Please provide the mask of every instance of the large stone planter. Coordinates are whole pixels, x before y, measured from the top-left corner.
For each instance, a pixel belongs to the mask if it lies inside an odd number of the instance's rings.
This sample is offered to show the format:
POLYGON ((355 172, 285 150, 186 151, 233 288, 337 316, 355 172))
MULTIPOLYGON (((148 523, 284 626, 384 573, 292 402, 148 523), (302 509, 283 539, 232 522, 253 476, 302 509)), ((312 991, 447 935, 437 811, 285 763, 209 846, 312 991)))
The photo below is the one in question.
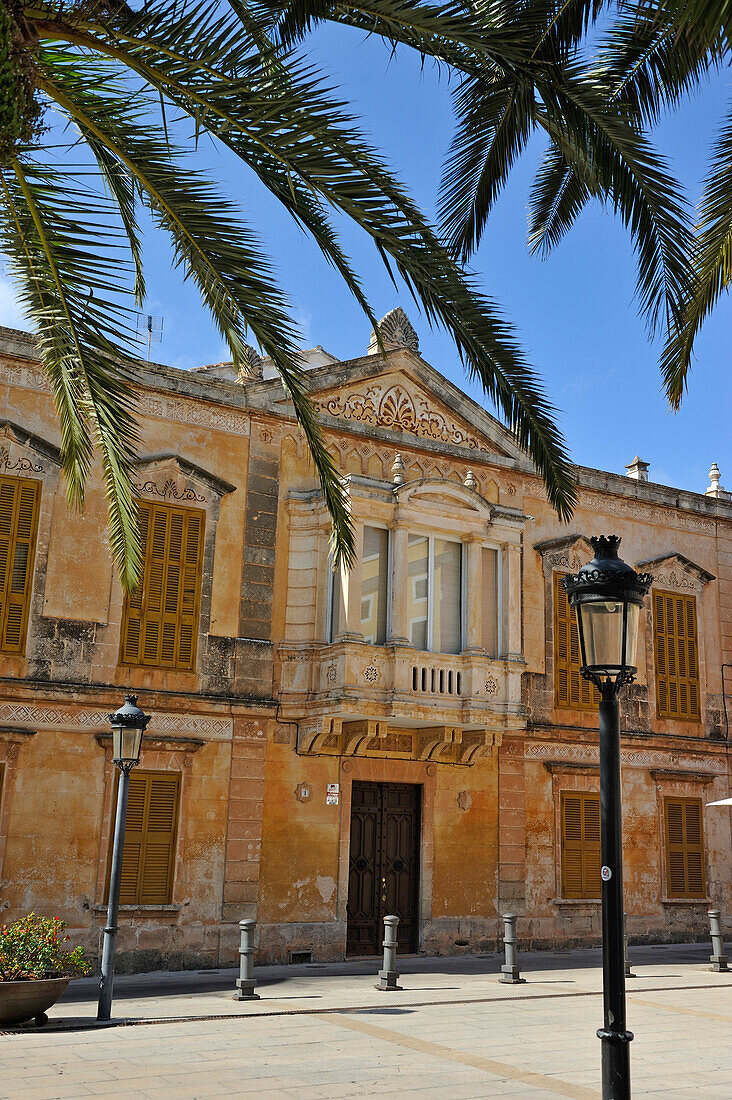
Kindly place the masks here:
POLYGON ((0 1025, 9 1025, 21 1023, 33 1019, 39 1027, 47 1022, 46 1012, 62 995, 69 983, 70 978, 63 977, 31 981, 0 982, 0 1025))

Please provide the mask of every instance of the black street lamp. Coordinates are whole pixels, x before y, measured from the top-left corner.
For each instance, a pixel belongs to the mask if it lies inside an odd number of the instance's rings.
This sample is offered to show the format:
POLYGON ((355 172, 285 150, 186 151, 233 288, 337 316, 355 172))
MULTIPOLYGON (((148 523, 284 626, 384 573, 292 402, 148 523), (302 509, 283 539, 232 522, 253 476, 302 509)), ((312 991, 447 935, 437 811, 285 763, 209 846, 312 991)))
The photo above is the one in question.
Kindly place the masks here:
POLYGON ((650 574, 638 574, 618 557, 619 536, 601 536, 591 539, 595 557, 576 574, 565 577, 563 582, 571 605, 576 610, 581 654, 581 675, 597 686, 600 693, 599 714, 601 812, 601 853, 604 1025, 597 1033, 602 1042, 602 1100, 630 1100, 629 1044, 633 1037, 626 1027, 624 946, 624 927, 620 752, 618 692, 622 686, 633 682, 637 671, 635 660, 639 614, 652 580, 650 574))
POLYGON ((130 770, 139 763, 143 733, 150 719, 137 705, 137 695, 126 695, 124 705, 115 713, 108 716, 112 728, 113 748, 113 762, 121 771, 117 795, 117 805, 109 888, 107 923, 103 931, 103 944, 97 1020, 110 1020, 114 977, 114 960, 118 930, 117 926, 130 770))

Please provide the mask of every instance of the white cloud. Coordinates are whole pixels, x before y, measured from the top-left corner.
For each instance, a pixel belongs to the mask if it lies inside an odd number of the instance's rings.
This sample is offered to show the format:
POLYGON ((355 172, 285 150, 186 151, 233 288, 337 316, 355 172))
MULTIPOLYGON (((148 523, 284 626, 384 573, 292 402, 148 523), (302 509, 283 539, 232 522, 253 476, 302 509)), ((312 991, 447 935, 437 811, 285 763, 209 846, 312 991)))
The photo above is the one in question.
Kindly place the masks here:
POLYGON ((16 295, 15 288, 11 280, 5 276, 0 275, 0 326, 11 328, 29 328, 29 323, 22 311, 21 306, 16 295))

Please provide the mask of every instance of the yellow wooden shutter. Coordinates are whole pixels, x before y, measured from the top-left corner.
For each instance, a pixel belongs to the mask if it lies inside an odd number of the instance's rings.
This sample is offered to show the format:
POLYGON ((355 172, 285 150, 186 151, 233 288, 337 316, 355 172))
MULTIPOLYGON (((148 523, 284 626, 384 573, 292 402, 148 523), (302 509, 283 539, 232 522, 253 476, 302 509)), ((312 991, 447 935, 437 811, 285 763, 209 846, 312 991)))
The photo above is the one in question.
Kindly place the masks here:
POLYGON ((571 608, 562 580, 566 573, 554 573, 554 660, 555 706, 561 708, 584 710, 593 709, 599 701, 599 696, 595 687, 580 675, 581 659, 578 630, 575 611, 571 608))
POLYGON ((24 653, 31 594, 41 488, 39 481, 2 477, 0 481, 0 652, 20 654, 24 653))
POLYGON ((702 803, 700 799, 665 798, 664 805, 667 879, 668 897, 703 897, 706 891, 705 880, 702 819, 702 803))
POLYGON ((139 505, 141 533, 144 549, 144 571, 138 590, 126 598, 122 630, 121 659, 124 663, 193 670, 195 662, 203 554, 204 513, 199 510, 145 503, 139 505))
POLYGON ((151 905, 170 904, 172 893, 179 796, 179 775, 172 773, 133 771, 130 780, 120 895, 120 904, 142 904, 151 905))
POLYGON ((600 860, 600 803, 598 795, 584 792, 561 792, 561 842, 562 896, 568 899, 597 898, 601 897, 600 860))
POLYGON ((659 590, 653 590, 654 653, 656 680, 656 696, 658 716, 698 721, 700 717, 700 698, 695 597, 689 595, 659 590))

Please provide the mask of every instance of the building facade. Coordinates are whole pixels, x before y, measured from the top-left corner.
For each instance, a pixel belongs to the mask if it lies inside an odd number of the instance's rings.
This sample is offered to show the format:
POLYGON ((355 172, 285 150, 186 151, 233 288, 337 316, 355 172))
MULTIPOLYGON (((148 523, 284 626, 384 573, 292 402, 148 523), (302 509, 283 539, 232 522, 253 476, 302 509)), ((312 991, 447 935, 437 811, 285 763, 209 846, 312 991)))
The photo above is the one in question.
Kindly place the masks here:
POLYGON ((384 913, 399 913, 401 950, 448 954, 495 947, 501 912, 517 912, 520 940, 542 947, 599 941, 599 789, 596 698, 580 677, 577 638, 560 579, 590 558, 589 534, 622 535, 622 557, 655 577, 640 626, 638 679, 622 697, 626 901, 630 935, 656 941, 703 936, 709 905, 732 911, 730 811, 704 809, 731 788, 723 675, 732 657, 732 503, 714 475, 709 492, 687 493, 651 483, 639 458, 626 477, 578 467, 579 505, 569 527, 557 522, 530 462, 501 425, 420 357, 417 335, 400 309, 381 323, 386 347, 342 363, 319 347, 305 354, 312 397, 348 492, 359 552, 350 573, 331 568, 329 517, 291 407, 269 363, 254 357, 238 377, 230 363, 185 372, 149 364, 139 370, 140 457, 138 482, 145 565, 139 591, 125 599, 110 562, 102 482, 93 478, 82 516, 66 505, 52 399, 30 336, 0 329, 0 784, 0 909, 6 922, 32 909, 66 919, 74 936, 96 955, 104 916, 116 782, 107 716, 131 690, 152 717, 131 783, 121 902, 120 964, 129 968, 218 966, 235 961, 240 918, 258 919, 258 961, 323 960, 378 953, 384 913))

